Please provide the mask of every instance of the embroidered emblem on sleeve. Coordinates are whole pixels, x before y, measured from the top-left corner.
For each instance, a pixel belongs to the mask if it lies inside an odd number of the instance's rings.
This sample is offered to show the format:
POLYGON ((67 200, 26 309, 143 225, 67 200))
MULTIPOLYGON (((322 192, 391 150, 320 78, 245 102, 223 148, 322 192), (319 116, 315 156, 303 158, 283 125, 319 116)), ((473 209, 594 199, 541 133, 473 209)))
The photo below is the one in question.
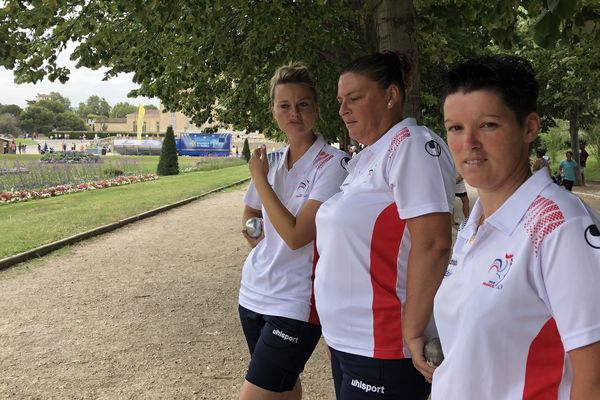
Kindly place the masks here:
POLYGON ((391 158, 395 151, 398 147, 404 140, 410 136, 410 132, 408 128, 405 127, 395 135, 389 146, 388 150, 389 158, 390 156, 391 158))
POLYGON ((315 159, 314 164, 315 164, 317 169, 319 169, 323 167, 327 162, 333 158, 333 155, 327 153, 323 151, 321 151, 317 156, 315 159))
POLYGON ((524 223, 524 227, 528 233, 532 242, 535 254, 537 255, 544 238, 566 221, 563 213, 555 202, 539 195, 530 206, 526 213, 524 223))

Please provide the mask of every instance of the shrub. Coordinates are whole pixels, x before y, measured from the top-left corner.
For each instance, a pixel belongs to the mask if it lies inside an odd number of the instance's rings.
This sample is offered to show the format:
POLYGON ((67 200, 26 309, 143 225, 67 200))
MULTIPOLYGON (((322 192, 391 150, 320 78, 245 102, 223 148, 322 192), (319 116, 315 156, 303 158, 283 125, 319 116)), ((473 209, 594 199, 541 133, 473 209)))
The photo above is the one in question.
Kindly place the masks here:
POLYGON ((176 146, 173 129, 170 125, 166 133, 165 138, 163 141, 158 165, 157 170, 157 175, 175 175, 179 174, 178 158, 177 153, 176 146))
POLYGON ((102 161, 100 156, 92 154, 85 152, 74 152, 71 151, 67 152, 63 152, 45 153, 40 157, 40 161, 46 163, 97 163, 102 161))
POLYGON ((248 139, 249 138, 245 138, 244 141, 243 145, 242 156, 246 161, 247 163, 250 159, 251 155, 248 139))
POLYGON ((124 175, 124 171, 121 169, 111 166, 109 166, 103 170, 103 174, 106 176, 111 177, 115 177, 124 175))

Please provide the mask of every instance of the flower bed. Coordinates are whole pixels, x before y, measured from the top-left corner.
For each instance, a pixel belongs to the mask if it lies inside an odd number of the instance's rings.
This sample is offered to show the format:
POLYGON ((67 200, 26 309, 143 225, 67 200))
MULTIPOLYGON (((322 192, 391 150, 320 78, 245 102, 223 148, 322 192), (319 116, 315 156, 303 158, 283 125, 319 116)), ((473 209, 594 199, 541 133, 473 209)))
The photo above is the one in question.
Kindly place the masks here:
POLYGON ((150 173, 150 174, 137 175, 116 177, 111 179, 88 183, 60 185, 42 189, 37 191, 33 190, 28 190, 6 191, 0 192, 0 205, 31 200, 40 198, 44 198, 89 190, 101 189, 106 187, 119 186, 137 182, 151 181, 158 179, 158 175, 150 173))
POLYGON ((61 152, 46 153, 41 156, 40 162, 49 163, 98 163, 103 161, 100 156, 92 154, 86 152, 70 151, 65 151, 61 152))

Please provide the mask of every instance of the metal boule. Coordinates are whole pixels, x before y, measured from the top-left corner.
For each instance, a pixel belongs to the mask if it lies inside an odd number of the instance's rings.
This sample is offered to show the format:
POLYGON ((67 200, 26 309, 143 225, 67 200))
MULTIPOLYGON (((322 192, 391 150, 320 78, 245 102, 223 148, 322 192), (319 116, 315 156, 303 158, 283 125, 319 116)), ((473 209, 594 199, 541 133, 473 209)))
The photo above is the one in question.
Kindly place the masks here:
POLYGON ((256 238, 260 236, 262 231, 262 219, 257 217, 253 217, 253 218, 248 219, 245 224, 245 228, 247 233, 250 237, 256 238))
POLYGON ((434 338, 428 339, 425 344, 424 349, 424 356, 427 362, 431 365, 436 367, 440 365, 444 358, 441 345, 439 338, 435 337, 434 338))

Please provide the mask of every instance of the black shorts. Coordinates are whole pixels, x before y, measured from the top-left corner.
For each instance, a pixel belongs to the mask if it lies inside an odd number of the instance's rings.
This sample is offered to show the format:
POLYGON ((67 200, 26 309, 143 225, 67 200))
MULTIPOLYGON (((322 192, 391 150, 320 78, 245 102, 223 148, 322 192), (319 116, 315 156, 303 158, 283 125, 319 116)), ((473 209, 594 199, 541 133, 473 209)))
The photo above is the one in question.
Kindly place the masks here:
POLYGON ((247 381, 261 388, 274 392, 280 392, 289 391, 293 389, 301 372, 319 341, 321 334, 321 327, 310 323, 283 317, 263 315, 239 306, 239 314, 242 327, 251 355, 251 359, 246 376, 247 381))
POLYGON ((371 358, 342 352, 330 348, 332 371, 337 400, 362 400, 367 399, 398 400, 426 400, 430 394, 431 386, 413 365, 411 359, 388 360, 371 358))
POLYGON ((464 197, 468 197, 468 196, 467 192, 464 192, 460 193, 455 193, 455 197, 463 198, 464 197))

